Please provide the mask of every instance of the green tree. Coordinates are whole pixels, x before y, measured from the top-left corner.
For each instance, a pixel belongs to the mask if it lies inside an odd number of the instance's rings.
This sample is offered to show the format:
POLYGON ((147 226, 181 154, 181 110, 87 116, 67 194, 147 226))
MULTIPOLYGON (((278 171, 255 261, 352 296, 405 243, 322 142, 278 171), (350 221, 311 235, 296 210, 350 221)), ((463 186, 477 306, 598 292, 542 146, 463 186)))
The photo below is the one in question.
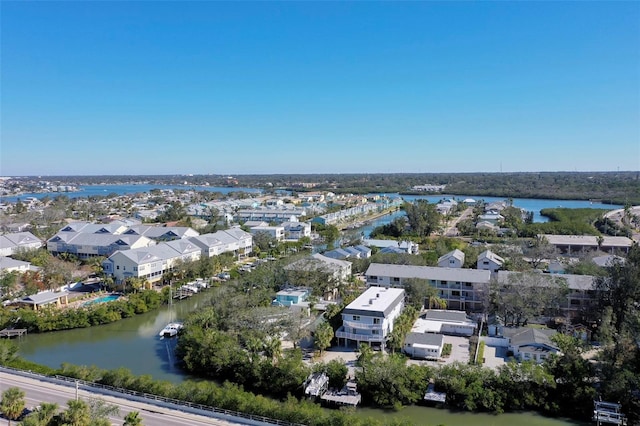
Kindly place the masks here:
POLYGON ((442 215, 437 212, 435 204, 431 204, 425 200, 418 200, 413 203, 405 203, 403 207, 407 215, 407 221, 413 233, 420 237, 427 237, 437 230, 440 226, 442 219, 442 215))
POLYGON ((57 413, 58 409, 58 404, 54 403, 50 403, 42 402, 37 408, 28 415, 22 422, 22 426, 46 426, 50 425, 57 413))
POLYGON ((314 335, 314 345, 320 352, 321 355, 323 351, 331 346, 331 342, 334 336, 334 331, 330 324, 326 322, 322 322, 316 329, 314 335))
POLYGON ((2 393, 2 398, 0 401, 0 410, 5 417, 9 420, 8 424, 10 425, 12 420, 17 420, 23 412, 25 408, 25 392, 17 387, 11 387, 2 393))
POLYGON ((60 415, 63 424, 70 426, 87 426, 91 425, 92 418, 89 404, 82 400, 69 400, 67 403, 67 409, 63 411, 60 415))
POLYGON ((343 359, 335 359, 328 362, 325 367, 325 371, 329 379, 329 387, 336 389, 342 389, 345 385, 347 381, 348 369, 343 359))
POLYGON ((90 399, 88 403, 90 412, 91 424, 93 425, 100 421, 107 420, 111 416, 115 416, 119 414, 119 410, 118 406, 110 404, 101 399, 90 399))
POLYGON ((130 412, 125 416, 123 426, 142 426, 143 424, 139 412, 135 411, 131 411, 133 412, 130 412))

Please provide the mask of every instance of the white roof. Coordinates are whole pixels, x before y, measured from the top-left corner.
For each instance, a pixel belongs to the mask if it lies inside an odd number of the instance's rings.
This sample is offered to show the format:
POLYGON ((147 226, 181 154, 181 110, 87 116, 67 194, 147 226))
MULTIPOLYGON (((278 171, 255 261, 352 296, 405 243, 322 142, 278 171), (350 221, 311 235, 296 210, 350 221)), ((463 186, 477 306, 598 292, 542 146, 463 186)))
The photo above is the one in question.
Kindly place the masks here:
POLYGON ((405 292, 404 289, 398 288, 370 287, 345 308, 345 312, 349 314, 349 311, 379 312, 387 312, 399 299, 403 298, 405 292))

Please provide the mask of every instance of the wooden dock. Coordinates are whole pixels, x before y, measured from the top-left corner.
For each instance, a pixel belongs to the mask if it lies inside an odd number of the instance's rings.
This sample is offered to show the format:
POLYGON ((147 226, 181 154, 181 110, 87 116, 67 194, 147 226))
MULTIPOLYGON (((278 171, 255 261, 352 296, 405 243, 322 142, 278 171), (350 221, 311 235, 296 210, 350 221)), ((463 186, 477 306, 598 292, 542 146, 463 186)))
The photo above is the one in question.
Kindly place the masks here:
POLYGON ((6 329, 0 330, 0 337, 5 337, 9 338, 14 337, 21 337, 26 334, 27 334, 27 329, 10 329, 6 329))

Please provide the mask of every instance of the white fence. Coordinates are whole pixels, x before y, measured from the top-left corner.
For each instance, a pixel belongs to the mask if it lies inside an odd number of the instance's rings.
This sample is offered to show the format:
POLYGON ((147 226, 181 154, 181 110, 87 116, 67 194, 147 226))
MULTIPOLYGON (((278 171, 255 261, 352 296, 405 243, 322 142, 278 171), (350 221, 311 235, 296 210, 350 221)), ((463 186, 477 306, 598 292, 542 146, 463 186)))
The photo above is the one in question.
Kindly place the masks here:
POLYGON ((509 340, 505 338, 495 337, 481 336, 479 341, 484 341, 487 346, 498 347, 508 347, 509 345, 509 340))

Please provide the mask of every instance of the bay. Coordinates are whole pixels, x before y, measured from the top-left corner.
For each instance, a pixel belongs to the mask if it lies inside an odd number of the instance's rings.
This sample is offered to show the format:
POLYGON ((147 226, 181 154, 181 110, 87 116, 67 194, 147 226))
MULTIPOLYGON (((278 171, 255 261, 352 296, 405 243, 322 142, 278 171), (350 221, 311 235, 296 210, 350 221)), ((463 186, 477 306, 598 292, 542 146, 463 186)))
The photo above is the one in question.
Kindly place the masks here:
MULTIPOLYGON (((588 208, 608 210, 613 210, 622 208, 625 206, 613 204, 607 204, 585 200, 567 200, 545 199, 513 198, 512 201, 514 206, 528 211, 533 212, 533 221, 536 223, 548 222, 548 218, 541 215, 541 210, 549 208, 588 208)), ((482 200, 486 203, 505 201, 507 199, 500 197, 479 197, 459 195, 406 195, 401 197, 406 201, 412 202, 416 200, 425 200, 431 203, 437 203, 444 199, 452 199, 460 202, 466 199, 482 200)), ((404 211, 397 211, 390 214, 383 216, 368 223, 361 227, 354 230, 367 238, 375 227, 391 223, 394 219, 405 215, 404 211)), ((396 193, 387 193, 378 195, 385 195, 393 197, 399 197, 400 195, 396 193)))

